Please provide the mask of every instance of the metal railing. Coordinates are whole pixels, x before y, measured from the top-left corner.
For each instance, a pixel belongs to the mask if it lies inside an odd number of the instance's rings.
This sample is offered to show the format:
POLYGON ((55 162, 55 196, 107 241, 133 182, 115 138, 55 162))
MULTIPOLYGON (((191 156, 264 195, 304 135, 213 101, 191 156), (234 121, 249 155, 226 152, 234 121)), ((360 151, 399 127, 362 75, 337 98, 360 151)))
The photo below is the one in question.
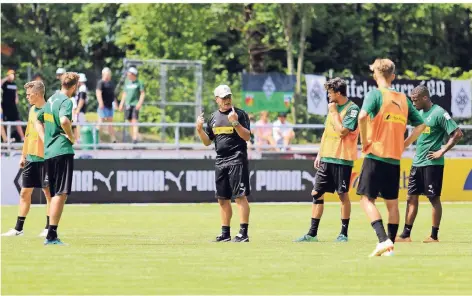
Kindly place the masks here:
MULTIPOLYGON (((190 128, 195 129, 195 123, 135 123, 137 124, 118 122, 107 122, 99 123, 85 122, 83 123, 74 123, 73 126, 83 127, 88 126, 92 128, 93 143, 89 144, 79 143, 74 144, 74 148, 85 149, 130 149, 134 148, 149 149, 173 149, 177 150, 182 149, 194 149, 198 150, 207 149, 213 149, 213 145, 206 147, 201 143, 198 137, 193 137, 193 143, 182 142, 181 135, 181 129, 190 128), (95 138, 97 134, 97 129, 103 126, 124 127, 137 126, 141 128, 149 127, 158 128, 172 128, 174 131, 174 138, 172 142, 152 142, 128 143, 124 142, 116 143, 101 143, 95 138)), ((0 125, 6 128, 6 132, 8 140, 6 143, 2 142, 1 145, 2 150, 10 152, 22 148, 23 143, 19 143, 10 141, 12 133, 12 127, 17 126, 26 126, 28 122, 1 122, 0 125)), ((306 144, 290 144, 290 149, 296 151, 307 151, 316 152, 320 144, 308 143, 306 144)), ((324 124, 291 124, 289 127, 295 130, 304 130, 308 129, 315 130, 319 130, 321 135, 324 128, 324 124)), ((457 145, 452 149, 457 150, 472 151, 472 145, 457 145)), ((267 150, 274 148, 274 146, 266 144, 256 146, 252 144, 252 148, 267 150)), ((270 124, 251 126, 252 130, 259 128, 269 128, 280 127, 270 124)), ((472 130, 472 125, 458 125, 464 131, 472 130)), ((411 133, 413 126, 407 126, 408 133, 411 133)), ((411 151, 415 149, 414 145, 408 148, 411 151)))

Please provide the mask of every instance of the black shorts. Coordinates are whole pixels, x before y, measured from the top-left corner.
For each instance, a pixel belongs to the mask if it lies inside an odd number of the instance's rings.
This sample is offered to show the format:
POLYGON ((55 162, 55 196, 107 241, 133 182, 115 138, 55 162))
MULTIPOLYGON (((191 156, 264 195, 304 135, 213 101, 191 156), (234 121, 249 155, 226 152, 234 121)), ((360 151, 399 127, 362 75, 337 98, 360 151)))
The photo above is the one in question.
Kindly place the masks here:
POLYGON ((20 121, 20 119, 18 110, 16 106, 11 106, 13 107, 8 106, 7 108, 3 108, 3 106, 2 105, 3 117, 3 121, 9 122, 16 121, 20 121))
POLYGON ((44 188, 48 186, 48 178, 45 163, 41 161, 42 162, 34 162, 26 161, 22 173, 22 179, 21 183, 23 188, 44 188))
POLYGON ((323 162, 321 162, 319 168, 316 173, 315 178, 315 184, 313 190, 318 192, 319 195, 326 193, 326 192, 333 193, 336 191, 338 193, 345 193, 349 191, 350 179, 351 178, 352 166, 323 162))
POLYGON ((125 120, 132 121, 130 120, 134 119, 138 120, 139 118, 139 110, 136 110, 136 106, 126 106, 125 115, 125 120))
POLYGON ((359 179, 357 191, 357 195, 364 195, 370 198, 374 198, 381 197, 385 199, 398 199, 400 175, 400 166, 369 158, 365 158, 362 167, 361 173, 359 179))
POLYGON ((215 172, 216 198, 220 199, 224 199, 228 200, 250 195, 250 191, 249 174, 248 163, 239 164, 221 167, 217 166, 216 165, 215 172))
POLYGON ((60 155, 46 160, 45 163, 49 181, 49 185, 51 196, 65 194, 69 195, 71 192, 72 181, 73 175, 73 168, 74 154, 67 154, 65 155, 60 155))
POLYGON ((418 167, 412 166, 410 173, 408 187, 408 195, 424 195, 430 198, 439 197, 441 196, 443 177, 444 166, 440 165, 433 165, 429 166, 418 167))

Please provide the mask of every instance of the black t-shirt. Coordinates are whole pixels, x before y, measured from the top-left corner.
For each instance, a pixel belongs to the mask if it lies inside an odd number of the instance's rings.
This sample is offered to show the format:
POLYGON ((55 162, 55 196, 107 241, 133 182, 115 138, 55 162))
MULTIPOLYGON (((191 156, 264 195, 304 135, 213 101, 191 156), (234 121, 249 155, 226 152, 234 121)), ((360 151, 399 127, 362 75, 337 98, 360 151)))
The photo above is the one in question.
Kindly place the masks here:
POLYGON ((16 101, 16 97, 17 85, 13 82, 6 81, 2 86, 2 104, 3 108, 12 107, 16 106, 15 99, 16 101))
MULTIPOLYGON (((233 127, 228 119, 228 114, 232 111, 230 110, 223 112, 216 110, 211 116, 207 124, 206 131, 210 139, 215 142, 215 149, 217 154, 216 161, 216 166, 220 166, 240 164, 247 162, 247 142, 241 138, 233 127)), ((235 110, 238 115, 238 120, 243 127, 250 130, 250 123, 249 118, 246 112, 236 107, 235 110)))
POLYGON ((97 85, 96 89, 102 91, 102 95, 104 106, 108 108, 112 108, 113 107, 113 103, 115 99, 114 90, 114 85, 112 81, 106 81, 100 80, 97 84, 97 85))

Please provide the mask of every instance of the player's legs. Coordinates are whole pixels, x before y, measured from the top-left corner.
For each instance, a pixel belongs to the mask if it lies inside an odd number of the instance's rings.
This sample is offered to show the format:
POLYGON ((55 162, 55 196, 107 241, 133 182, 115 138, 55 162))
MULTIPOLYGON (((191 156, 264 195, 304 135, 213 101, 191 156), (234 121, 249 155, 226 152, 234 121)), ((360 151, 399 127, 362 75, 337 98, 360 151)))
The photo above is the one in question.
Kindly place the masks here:
POLYGON ((50 212, 49 214, 50 209, 51 199, 51 195, 49 187, 49 181, 46 168, 46 164, 43 162, 40 169, 41 171, 42 190, 45 196, 46 200, 46 222, 45 227, 41 233, 38 235, 41 237, 46 237, 47 235, 50 222, 50 212))
POLYGON ((413 225, 417 215, 419 204, 418 200, 420 195, 425 194, 424 189, 423 170, 425 169, 422 167, 418 167, 412 166, 409 177, 408 186, 408 192, 407 203, 404 228, 402 234, 398 237, 396 239, 397 242, 412 242, 410 237, 413 225))
POLYGON ((400 217, 398 203, 398 199, 384 199, 388 212, 389 217, 388 218, 388 236, 390 240, 394 243, 398 230, 400 217))
POLYGON ((442 213, 442 207, 440 199, 442 188, 443 178, 443 174, 444 166, 435 165, 425 167, 425 188, 426 194, 432 206, 432 228, 431 235, 422 242, 428 243, 433 242, 439 242, 438 238, 439 226, 441 221, 442 213))
MULTIPOLYGON (((50 211, 49 209, 50 215, 50 225, 55 225, 57 230, 57 227, 60 221, 65 203, 67 198, 67 194, 56 194, 51 200, 50 211)), ((57 239, 57 234, 56 237, 57 239)))
POLYGON ((26 161, 22 173, 22 188, 20 192, 19 210, 16 225, 14 229, 12 229, 8 232, 3 234, 3 236, 15 236, 23 234, 23 227, 26 217, 29 212, 31 204, 31 196, 34 188, 41 188, 43 183, 43 176, 44 178, 43 169, 44 167, 43 162, 34 162, 26 161))
POLYGON ((221 223, 222 227, 227 226, 225 227, 230 227, 231 220, 232 216, 232 211, 231 200, 229 199, 218 198, 218 202, 220 206, 220 211, 221 223))
POLYGON ((239 164, 228 166, 228 176, 229 184, 231 191, 231 198, 234 199, 238 207, 240 220, 240 230, 238 234, 234 237, 233 242, 249 242, 248 232, 249 222, 250 209, 249 204, 247 198, 250 194, 249 173, 248 164, 246 163, 239 164))
POLYGON ((378 238, 379 243, 377 245, 371 256, 380 256, 384 253, 393 250, 393 242, 388 237, 383 224, 382 218, 375 204, 375 200, 379 194, 381 189, 382 189, 381 184, 383 176, 383 163, 374 159, 366 158, 365 157, 359 179, 359 186, 358 184, 357 194, 361 196, 360 203, 363 210, 367 216, 378 238))
POLYGON ((20 192, 20 199, 19 206, 18 215, 15 227, 6 232, 1 235, 4 236, 18 236, 23 235, 23 228, 25 220, 30 208, 31 202, 31 195, 34 189, 35 188, 22 188, 20 192))
POLYGON ((63 244, 58 238, 57 230, 63 211, 66 200, 71 191, 73 171, 73 159, 74 155, 61 155, 50 159, 46 160, 47 171, 51 196, 52 196, 49 209, 50 219, 50 223, 47 234, 45 244, 57 244, 61 245, 63 244))
POLYGON ((229 187, 228 169, 224 167, 215 166, 215 177, 216 197, 218 200, 220 210, 221 228, 221 235, 217 236, 214 242, 227 242, 231 240, 230 229, 230 224, 232 216, 231 196, 230 185, 229 187))
POLYGON ((348 242, 348 229, 350 220, 351 208, 351 204, 349 196, 350 181, 351 177, 352 170, 352 166, 348 165, 335 164, 333 173, 334 175, 336 190, 338 194, 339 198, 341 202, 341 229, 340 233, 336 239, 336 241, 341 242, 348 242))
POLYGON ((388 163, 381 163, 380 171, 383 179, 380 184, 381 186, 380 193, 384 200, 387 207, 389 217, 388 218, 388 236, 390 240, 394 243, 396 238, 399 226, 399 217, 398 196, 399 192, 400 172, 400 164, 396 165, 388 163))
MULTIPOLYGON (((29 212, 31 204, 31 196, 34 189, 35 188, 22 188, 20 192, 20 201, 19 205, 18 220, 21 216, 24 220, 29 212)), ((21 229, 14 228, 20 231, 23 229, 23 225, 21 225, 21 229)))
POLYGON ((402 234, 398 237, 396 238, 396 242, 411 242, 411 238, 410 238, 413 225, 417 215, 419 206, 419 196, 417 195, 408 195, 407 199, 407 203, 405 217, 405 223, 404 228, 402 234))
POLYGON ((43 188, 43 192, 46 198, 46 219, 45 228, 40 232, 39 237, 46 237, 48 232, 48 230, 50 223, 50 213, 51 197, 49 187, 50 186, 43 188))
POLYGON ((238 207, 240 220, 240 229, 239 234, 235 237, 234 241, 237 242, 244 242, 249 241, 248 233, 248 229, 250 212, 250 207, 246 196, 241 196, 237 198, 235 198, 235 201, 238 207))
POLYGON ((338 193, 339 198, 341 202, 341 229, 340 233, 337 238, 336 241, 343 242, 347 241, 349 224, 350 220, 351 208, 351 204, 348 192, 344 192, 346 193, 338 193))
POLYGON ((438 236, 439 228, 442 216, 442 206, 439 195, 438 197, 433 197, 429 198, 429 200, 432 206, 432 228, 431 235, 422 242, 428 243, 431 242, 438 242, 438 236))
POLYGON ((312 208, 311 222, 310 227, 307 233, 301 237, 296 239, 295 242, 318 242, 317 234, 319 226, 324 210, 324 194, 327 192, 333 193, 335 190, 335 182, 333 172, 333 168, 334 164, 324 162, 320 162, 320 166, 317 170, 315 177, 315 184, 313 189, 311 193, 313 199, 312 208))

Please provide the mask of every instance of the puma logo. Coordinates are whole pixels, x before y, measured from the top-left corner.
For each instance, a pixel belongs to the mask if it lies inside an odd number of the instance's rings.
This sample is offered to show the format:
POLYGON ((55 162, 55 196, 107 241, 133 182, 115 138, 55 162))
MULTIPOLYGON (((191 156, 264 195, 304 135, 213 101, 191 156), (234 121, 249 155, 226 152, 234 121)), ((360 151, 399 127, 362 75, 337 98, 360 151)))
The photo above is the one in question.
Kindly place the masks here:
POLYGON ((110 185, 111 178, 114 174, 114 171, 111 171, 108 176, 108 178, 105 178, 105 176, 99 172, 97 171, 95 171, 94 174, 94 179, 103 182, 107 187, 110 192, 111 190, 111 183, 110 185))
POLYGON ((315 177, 312 176, 309 172, 303 171, 302 174, 302 179, 304 179, 310 181, 313 185, 314 187, 315 181, 315 177))
POLYGON ((184 173, 182 170, 177 177, 171 172, 170 171, 166 171, 165 174, 165 179, 169 180, 175 183, 179 191, 182 191, 181 183, 181 179, 184 173))
POLYGON ((396 103, 398 102, 392 101, 393 104, 397 106, 400 110, 402 109, 400 105, 401 104, 396 103))

